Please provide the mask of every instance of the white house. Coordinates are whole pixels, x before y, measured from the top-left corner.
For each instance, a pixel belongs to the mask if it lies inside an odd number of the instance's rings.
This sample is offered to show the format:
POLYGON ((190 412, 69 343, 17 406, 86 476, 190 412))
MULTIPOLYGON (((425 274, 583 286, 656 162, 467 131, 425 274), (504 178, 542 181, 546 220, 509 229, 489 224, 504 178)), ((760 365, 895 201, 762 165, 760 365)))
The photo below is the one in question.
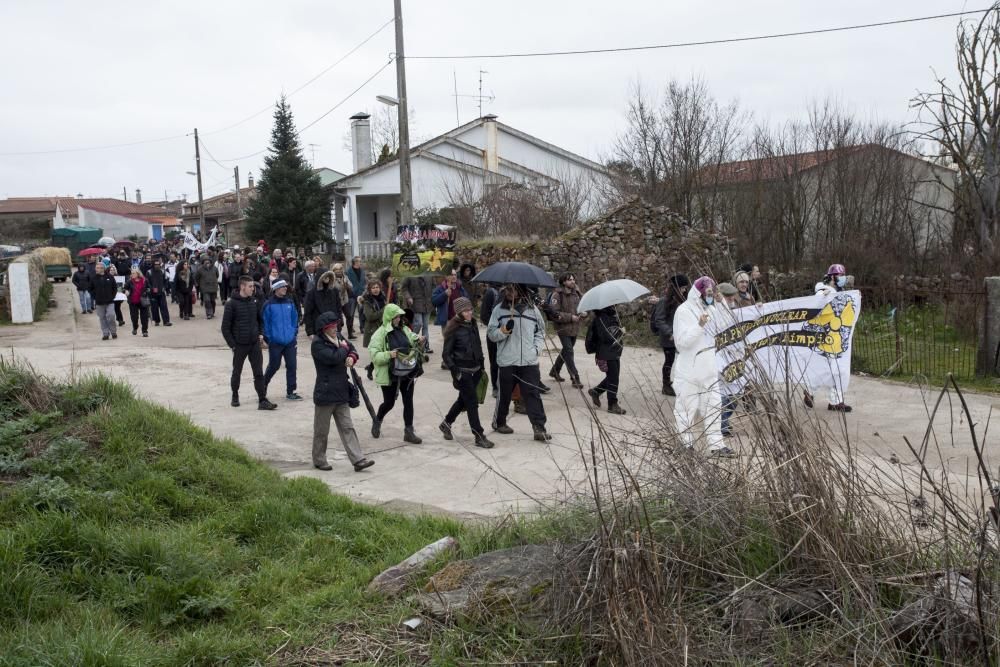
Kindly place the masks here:
MULTIPOLYGON (((496 116, 488 115, 454 129, 411 149, 411 179, 414 210, 455 206, 459 202, 476 202, 489 187, 511 183, 518 183, 537 188, 559 188, 571 183, 593 185, 596 179, 607 179, 606 169, 600 164, 551 144, 497 121, 496 116)), ((387 243, 394 237, 399 218, 400 199, 399 160, 393 159, 380 164, 371 165, 371 139, 368 115, 361 113, 352 117, 352 144, 355 173, 335 183, 335 236, 339 243, 349 234, 353 254, 383 254, 387 243), (350 221, 345 223, 344 208, 350 221)), ((598 212, 595 197, 584 206, 584 215, 598 212)))
POLYGON ((180 220, 174 215, 158 207, 114 199, 97 199, 63 198, 57 201, 53 222, 53 228, 77 226, 93 227, 102 229, 105 236, 110 236, 116 239, 123 239, 133 236, 143 239, 162 239, 166 231, 180 226, 180 220))

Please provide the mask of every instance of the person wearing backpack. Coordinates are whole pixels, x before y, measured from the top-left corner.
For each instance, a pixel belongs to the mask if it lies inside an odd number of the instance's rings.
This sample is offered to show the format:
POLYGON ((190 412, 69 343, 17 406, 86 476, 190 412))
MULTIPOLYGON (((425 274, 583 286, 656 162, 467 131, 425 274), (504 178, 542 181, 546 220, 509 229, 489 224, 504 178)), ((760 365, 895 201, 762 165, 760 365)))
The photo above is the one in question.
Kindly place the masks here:
POLYGON ((650 326, 651 332, 659 337, 659 342, 664 354, 664 362, 662 366, 662 394, 666 396, 676 396, 671 379, 671 371, 676 357, 677 349, 674 341, 673 326, 674 316, 679 306, 685 302, 687 292, 690 285, 690 279, 685 274, 677 274, 668 279, 666 290, 654 307, 650 320, 650 326))
POLYGON ((546 305, 546 316, 555 323, 555 330, 560 342, 561 350, 549 374, 557 382, 564 382, 560 372, 564 364, 569 373, 573 388, 583 388, 574 357, 574 347, 579 334, 583 317, 577 313, 577 308, 582 297, 572 273, 565 273, 559 277, 559 287, 550 292, 546 305))

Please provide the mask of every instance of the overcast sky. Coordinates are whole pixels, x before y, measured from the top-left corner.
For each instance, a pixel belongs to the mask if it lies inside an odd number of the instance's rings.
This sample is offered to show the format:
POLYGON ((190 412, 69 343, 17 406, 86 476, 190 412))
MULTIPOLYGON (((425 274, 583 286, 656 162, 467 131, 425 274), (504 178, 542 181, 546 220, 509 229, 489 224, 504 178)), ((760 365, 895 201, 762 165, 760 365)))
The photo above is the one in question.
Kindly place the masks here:
MULTIPOLYGON (((0 157, 0 197, 47 195, 120 196, 141 187, 145 201, 182 196, 196 200, 193 139, 183 136, 196 126, 217 164, 203 154, 205 197, 232 189, 232 167, 259 175, 263 155, 229 162, 267 147, 271 109, 231 129, 219 131, 272 104, 279 94, 295 90, 364 40, 392 17, 392 0, 176 1, 157 3, 92 0, 6 0, 0 4, 0 46, 0 153, 71 149, 170 138, 125 148, 0 157)), ((702 77, 720 100, 735 98, 758 118, 780 121, 803 116, 808 101, 832 97, 860 115, 900 122, 913 118, 907 102, 918 89, 931 87, 934 71, 952 75, 955 19, 942 20, 849 32, 746 43, 630 53, 497 60, 407 61, 408 92, 415 115, 414 136, 428 138, 456 126, 453 75, 461 95, 476 95, 480 68, 484 70, 485 89, 496 97, 483 108, 509 125, 590 158, 601 159, 620 130, 628 92, 634 81, 657 89, 672 78, 702 77)), ((590 0, 477 2, 403 1, 407 56, 581 49, 706 40, 875 22, 983 8, 987 3, 956 0, 819 1, 815 0, 590 0)), ((299 128, 315 120, 377 71, 395 50, 391 24, 350 57, 289 99, 299 128)), ((302 134, 307 160, 348 173, 352 161, 342 142, 352 113, 376 107, 375 94, 396 95, 394 68, 388 67, 349 101, 302 134)), ((477 99, 461 96, 458 115, 463 123, 478 116, 477 99)))

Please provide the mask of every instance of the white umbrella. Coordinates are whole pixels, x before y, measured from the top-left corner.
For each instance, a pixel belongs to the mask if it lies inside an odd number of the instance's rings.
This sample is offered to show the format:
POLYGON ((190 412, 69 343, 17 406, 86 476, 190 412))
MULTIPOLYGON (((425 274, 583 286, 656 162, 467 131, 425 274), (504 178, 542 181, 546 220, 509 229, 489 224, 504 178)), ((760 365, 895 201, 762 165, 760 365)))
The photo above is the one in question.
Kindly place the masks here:
POLYGON ((649 294, 650 290, 638 283, 629 279, 616 279, 599 284, 585 293, 581 299, 578 308, 578 313, 584 313, 594 310, 600 310, 609 306, 628 303, 639 297, 649 294))

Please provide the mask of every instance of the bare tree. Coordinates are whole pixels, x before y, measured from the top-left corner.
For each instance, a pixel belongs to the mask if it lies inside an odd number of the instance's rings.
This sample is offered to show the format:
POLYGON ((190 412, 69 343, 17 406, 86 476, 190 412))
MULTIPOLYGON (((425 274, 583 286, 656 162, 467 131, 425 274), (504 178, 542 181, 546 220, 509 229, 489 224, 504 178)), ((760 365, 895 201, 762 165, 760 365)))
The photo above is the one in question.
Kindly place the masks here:
MULTIPOLYGON (((996 3, 978 21, 961 21, 957 27, 956 58, 958 78, 957 86, 942 76, 936 76, 935 91, 918 94, 911 103, 917 110, 922 137, 936 145, 940 156, 954 162, 959 175, 952 187, 956 204, 956 230, 972 236, 995 263, 1000 255, 1000 217, 1000 71, 1000 3, 996 3)), ((955 241, 962 247, 968 239, 958 234, 955 241)))
MULTIPOLYGON (((381 103, 370 115, 371 148, 372 152, 371 157, 373 164, 378 164, 395 158, 399 148, 399 130, 397 109, 381 103)), ((415 120, 415 110, 410 106, 408 110, 412 145, 422 141, 414 135, 415 120)), ((343 148, 348 151, 353 150, 351 132, 343 134, 342 142, 343 148)))

